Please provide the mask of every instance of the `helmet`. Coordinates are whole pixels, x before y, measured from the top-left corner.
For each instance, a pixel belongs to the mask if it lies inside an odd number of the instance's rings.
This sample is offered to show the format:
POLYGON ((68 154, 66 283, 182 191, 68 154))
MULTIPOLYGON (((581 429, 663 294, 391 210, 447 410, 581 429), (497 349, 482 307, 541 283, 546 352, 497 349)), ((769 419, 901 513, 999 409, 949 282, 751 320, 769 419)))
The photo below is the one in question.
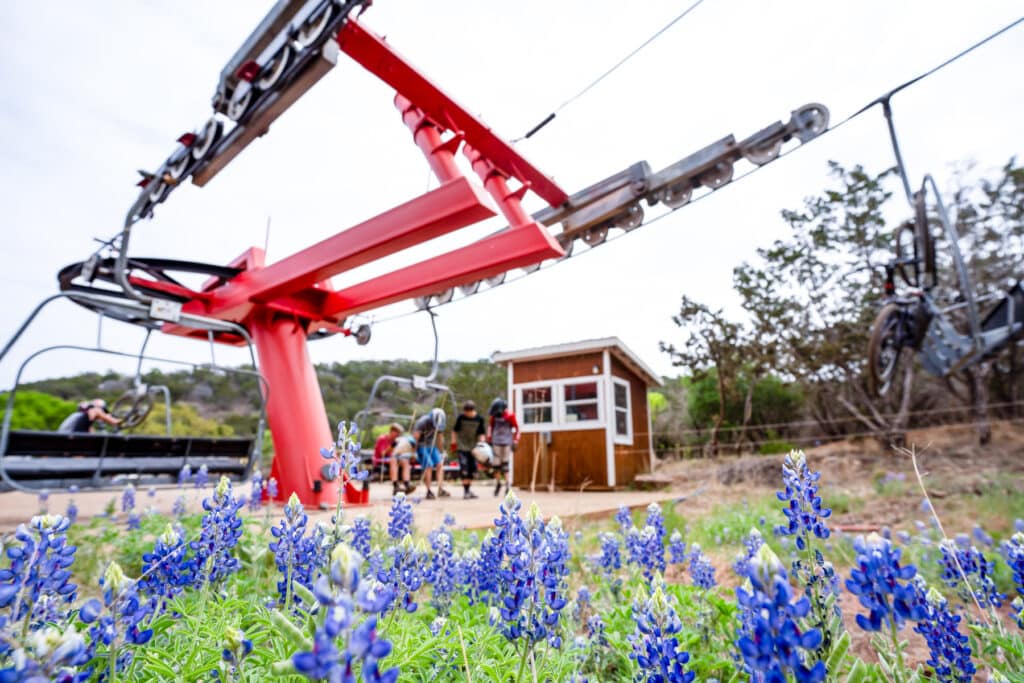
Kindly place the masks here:
POLYGON ((471 452, 478 462, 484 464, 489 463, 493 458, 493 451, 490 445, 485 442, 478 442, 471 452))
POLYGON ((499 397, 495 399, 492 402, 489 409, 489 415, 491 416, 498 417, 502 415, 507 408, 507 403, 505 399, 499 397))
POLYGON ((431 420, 438 431, 444 431, 446 424, 446 413, 440 408, 435 408, 430 411, 431 420))

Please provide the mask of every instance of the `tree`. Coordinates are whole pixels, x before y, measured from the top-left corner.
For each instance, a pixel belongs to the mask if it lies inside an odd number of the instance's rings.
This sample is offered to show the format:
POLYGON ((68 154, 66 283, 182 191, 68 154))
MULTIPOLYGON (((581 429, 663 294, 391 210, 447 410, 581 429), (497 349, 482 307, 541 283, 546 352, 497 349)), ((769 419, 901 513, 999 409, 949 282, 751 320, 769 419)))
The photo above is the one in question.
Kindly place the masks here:
POLYGON ((705 305, 683 295, 679 313, 673 317, 673 322, 687 332, 687 337, 682 347, 678 348, 672 344, 660 343, 661 350, 670 354, 673 365, 687 368, 694 379, 704 378, 714 369, 718 393, 718 409, 706 451, 708 455, 718 455, 719 431, 726 417, 726 406, 730 394, 734 389, 737 372, 743 361, 741 327, 725 318, 721 309, 713 311, 705 305))

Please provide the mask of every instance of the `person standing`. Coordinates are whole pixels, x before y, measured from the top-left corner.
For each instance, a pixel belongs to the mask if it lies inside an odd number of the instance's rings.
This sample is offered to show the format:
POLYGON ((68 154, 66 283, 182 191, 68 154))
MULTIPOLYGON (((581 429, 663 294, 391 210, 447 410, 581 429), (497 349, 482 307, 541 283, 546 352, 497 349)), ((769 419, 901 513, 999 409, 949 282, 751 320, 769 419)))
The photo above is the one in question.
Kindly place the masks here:
POLYGON ((426 499, 436 498, 431 489, 432 477, 435 471, 438 479, 438 490, 437 497, 447 497, 451 495, 443 488, 443 457, 439 448, 446 425, 446 416, 443 410, 439 408, 434 408, 418 420, 413 427, 412 434, 417 444, 417 453, 418 459, 423 469, 424 482, 427 488, 426 499))
POLYGON ((491 443, 494 455, 493 466, 495 473, 496 483, 494 491, 495 497, 500 494, 503 477, 505 480, 505 488, 506 494, 510 491, 512 480, 511 461, 514 448, 519 442, 520 432, 516 416, 508 410, 507 402, 501 398, 496 398, 492 403, 489 409, 489 423, 487 433, 487 440, 491 443))
POLYGON ((478 414, 474 401, 468 400, 463 405, 462 413, 456 418, 452 432, 451 449, 457 454, 464 491, 464 499, 474 499, 478 497, 471 491, 472 482, 477 470, 477 462, 472 452, 477 443, 485 440, 486 432, 483 417, 478 414))

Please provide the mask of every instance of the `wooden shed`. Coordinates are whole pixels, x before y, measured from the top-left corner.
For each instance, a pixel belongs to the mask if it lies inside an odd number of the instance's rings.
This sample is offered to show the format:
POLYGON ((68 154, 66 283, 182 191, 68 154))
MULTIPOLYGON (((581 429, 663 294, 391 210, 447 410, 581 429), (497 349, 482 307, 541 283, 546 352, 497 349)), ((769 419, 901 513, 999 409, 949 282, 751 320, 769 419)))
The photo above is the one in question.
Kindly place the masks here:
POLYGON ((522 434, 512 465, 514 485, 571 488, 609 489, 629 485, 638 474, 650 471, 654 457, 647 397, 648 387, 662 385, 660 378, 616 337, 611 337, 494 354, 491 360, 507 367, 509 404, 516 414, 522 434))

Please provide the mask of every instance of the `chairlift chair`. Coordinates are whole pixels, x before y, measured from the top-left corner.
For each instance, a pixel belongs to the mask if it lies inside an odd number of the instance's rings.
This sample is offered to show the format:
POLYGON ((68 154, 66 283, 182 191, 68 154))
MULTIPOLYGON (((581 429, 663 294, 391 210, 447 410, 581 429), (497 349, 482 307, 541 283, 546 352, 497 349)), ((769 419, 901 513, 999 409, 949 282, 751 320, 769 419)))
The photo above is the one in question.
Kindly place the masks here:
MULTIPOLYGON (((20 365, 8 396, 0 437, 0 490, 36 491, 117 486, 129 482, 140 484, 173 482, 185 464, 195 471, 205 465, 211 476, 224 475, 239 481, 247 478, 260 459, 265 418, 266 383, 258 371, 218 366, 214 356, 207 365, 148 355, 146 349, 151 332, 163 323, 150 310, 113 289, 100 286, 103 282, 112 283, 113 259, 99 259, 95 253, 90 259, 63 269, 58 277, 62 292, 47 298, 36 307, 0 353, 0 363, 44 308, 60 298, 69 300, 99 314, 96 346, 57 344, 32 352, 20 365), (84 433, 66 433, 12 429, 13 410, 23 375, 30 363, 46 353, 58 350, 80 351, 137 359, 133 385, 112 403, 110 413, 123 421, 118 429, 84 433), (260 412, 255 438, 173 436, 172 431, 170 390, 165 385, 148 385, 142 382, 142 367, 144 360, 200 369, 205 367, 229 374, 257 376, 260 412), (103 346, 103 322, 107 318, 142 326, 147 331, 140 351, 135 355, 103 346), (165 435, 141 435, 128 433, 147 419, 158 397, 163 399, 165 435)), ((221 267, 158 259, 135 259, 132 264, 164 283, 177 283, 171 272, 178 271, 215 277, 224 275, 221 267)), ((214 334, 227 334, 247 344, 255 369, 255 355, 245 330, 232 323, 197 321, 196 336, 206 335, 212 343, 214 334)))

